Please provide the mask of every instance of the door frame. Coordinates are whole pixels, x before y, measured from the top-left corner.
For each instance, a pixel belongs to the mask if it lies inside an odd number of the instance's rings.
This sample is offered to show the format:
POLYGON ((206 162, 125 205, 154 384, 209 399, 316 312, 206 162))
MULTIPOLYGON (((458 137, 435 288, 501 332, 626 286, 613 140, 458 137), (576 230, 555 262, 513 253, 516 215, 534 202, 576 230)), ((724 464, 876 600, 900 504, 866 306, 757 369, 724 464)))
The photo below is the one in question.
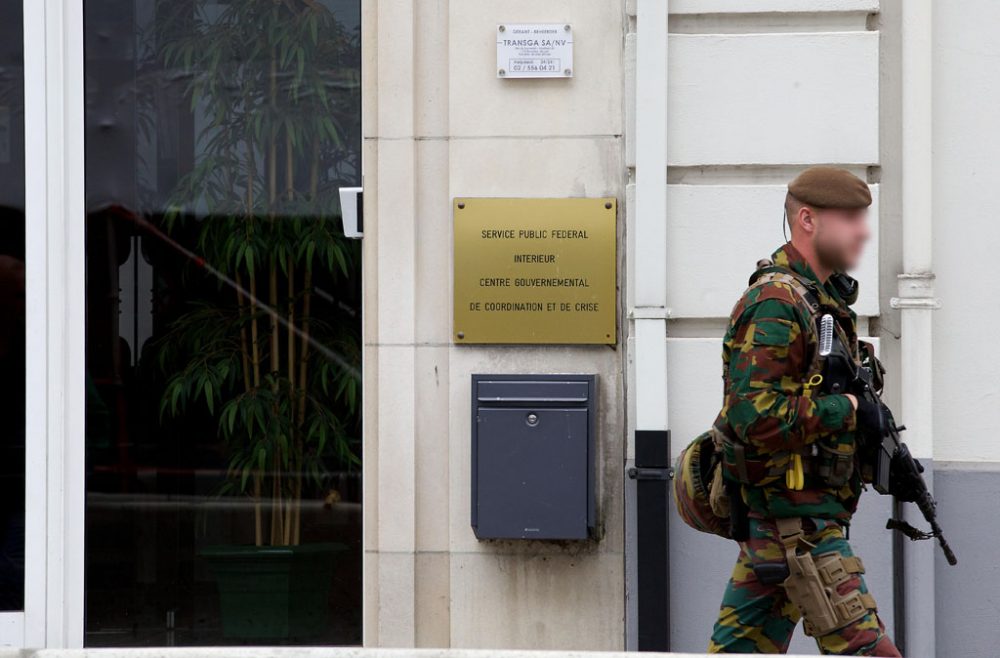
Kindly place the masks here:
POLYGON ((83 642, 84 602, 84 562, 85 456, 83 430, 85 419, 85 219, 84 155, 83 0, 23 0, 24 36, 26 283, 26 463, 25 604, 23 613, 0 613, 0 644, 28 647, 81 647, 83 642))

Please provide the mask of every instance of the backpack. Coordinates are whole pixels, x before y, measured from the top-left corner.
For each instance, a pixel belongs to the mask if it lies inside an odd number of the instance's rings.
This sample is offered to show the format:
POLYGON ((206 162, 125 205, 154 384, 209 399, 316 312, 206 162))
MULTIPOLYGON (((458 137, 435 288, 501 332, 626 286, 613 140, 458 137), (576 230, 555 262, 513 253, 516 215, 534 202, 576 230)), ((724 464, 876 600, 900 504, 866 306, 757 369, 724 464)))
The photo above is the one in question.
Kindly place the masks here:
POLYGON ((675 464, 672 489, 674 501, 680 517, 686 524, 699 531, 718 535, 728 539, 732 537, 729 504, 723 481, 721 453, 717 448, 713 433, 710 429, 699 435, 681 451, 675 464))

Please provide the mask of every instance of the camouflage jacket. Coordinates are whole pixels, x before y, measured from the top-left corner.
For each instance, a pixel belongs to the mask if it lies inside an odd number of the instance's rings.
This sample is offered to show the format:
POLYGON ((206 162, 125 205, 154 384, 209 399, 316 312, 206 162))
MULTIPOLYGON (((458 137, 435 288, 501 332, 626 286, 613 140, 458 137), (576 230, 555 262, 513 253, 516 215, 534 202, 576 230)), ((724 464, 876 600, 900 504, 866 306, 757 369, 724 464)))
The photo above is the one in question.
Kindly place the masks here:
MULTIPOLYGON (((854 453, 855 414, 849 399, 843 394, 824 395, 815 390, 804 390, 804 381, 817 345, 809 313, 790 285, 780 281, 770 281, 748 291, 734 305, 723 343, 723 404, 716 425, 728 424, 729 432, 751 453, 775 467, 788 462, 791 450, 801 450, 814 443, 813 454, 854 453)), ((782 478, 756 486, 743 484, 743 495, 752 513, 768 517, 809 516, 848 521, 855 510, 862 486, 857 465, 843 486, 830 487, 816 475, 807 474, 803 490, 789 490, 782 478)), ((819 313, 831 313, 845 331, 851 353, 857 357, 859 348, 856 329, 856 315, 831 283, 822 284, 808 263, 789 242, 772 253, 774 264, 793 270, 809 282, 821 306, 819 313)))

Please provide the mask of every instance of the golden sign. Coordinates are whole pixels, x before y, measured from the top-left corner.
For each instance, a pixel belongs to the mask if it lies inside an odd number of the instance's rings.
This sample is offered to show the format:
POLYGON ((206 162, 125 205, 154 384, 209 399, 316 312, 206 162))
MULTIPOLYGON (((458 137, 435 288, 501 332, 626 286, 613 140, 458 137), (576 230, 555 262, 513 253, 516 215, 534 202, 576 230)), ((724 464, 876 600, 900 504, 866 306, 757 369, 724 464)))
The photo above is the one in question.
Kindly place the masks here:
POLYGON ((585 199, 455 198, 454 203, 454 315, 453 338, 456 343, 547 343, 616 344, 616 198, 585 199))

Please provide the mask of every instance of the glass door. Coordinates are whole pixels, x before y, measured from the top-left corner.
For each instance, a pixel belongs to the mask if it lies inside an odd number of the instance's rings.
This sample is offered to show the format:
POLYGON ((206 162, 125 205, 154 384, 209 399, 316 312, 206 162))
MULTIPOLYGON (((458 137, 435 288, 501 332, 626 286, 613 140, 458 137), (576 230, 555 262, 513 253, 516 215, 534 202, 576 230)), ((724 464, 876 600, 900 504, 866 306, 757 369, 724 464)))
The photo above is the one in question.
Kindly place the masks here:
POLYGON ((0 375, 0 585, 0 646, 42 646, 48 638, 48 569, 55 564, 46 537, 48 528, 60 522, 62 517, 48 507, 50 489, 59 488, 49 468, 58 463, 48 461, 50 434, 48 395, 48 341, 60 339, 59 331, 49 331, 47 319, 50 300, 46 292, 49 261, 46 254, 47 214, 46 166, 46 99, 44 33, 44 7, 30 0, 0 2, 0 375))
POLYGON ((25 592, 26 454, 25 409, 26 402, 25 265, 25 221, 24 30, 23 11, 20 2, 1 2, 0 7, 0 644, 21 645, 24 631, 25 592))
POLYGON ((87 0, 83 1, 86 253, 85 426, 77 435, 85 450, 84 646, 361 644, 361 242, 343 237, 337 188, 360 185, 360 0, 87 0))

